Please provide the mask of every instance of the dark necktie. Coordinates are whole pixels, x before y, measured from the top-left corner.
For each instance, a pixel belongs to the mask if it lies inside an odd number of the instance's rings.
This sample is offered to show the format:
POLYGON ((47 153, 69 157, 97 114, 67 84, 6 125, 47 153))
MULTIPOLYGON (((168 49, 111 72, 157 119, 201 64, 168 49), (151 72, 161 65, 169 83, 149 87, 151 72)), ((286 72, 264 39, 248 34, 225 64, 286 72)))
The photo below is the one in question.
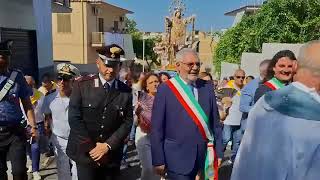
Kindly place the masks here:
POLYGON ((106 82, 106 84, 105 82, 103 86, 104 88, 108 93, 110 90, 110 86, 108 82, 106 82))

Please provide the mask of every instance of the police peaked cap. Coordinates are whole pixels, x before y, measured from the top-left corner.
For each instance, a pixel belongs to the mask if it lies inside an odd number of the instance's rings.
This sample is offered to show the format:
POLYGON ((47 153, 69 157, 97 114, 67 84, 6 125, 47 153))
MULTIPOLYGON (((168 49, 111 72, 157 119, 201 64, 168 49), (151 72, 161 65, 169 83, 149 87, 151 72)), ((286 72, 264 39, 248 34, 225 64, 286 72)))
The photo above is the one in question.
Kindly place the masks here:
POLYGON ((10 56, 11 54, 11 49, 13 42, 12 40, 6 40, 8 41, 1 42, 0 45, 0 55, 10 56))
POLYGON ((98 49, 96 50, 98 54, 99 57, 103 60, 105 64, 109 65, 113 64, 117 64, 120 63, 120 56, 121 58, 124 54, 124 50, 119 46, 115 44, 111 44, 111 45, 106 46, 98 49))
POLYGON ((80 76, 80 72, 79 69, 74 66, 74 65, 66 63, 61 63, 57 65, 57 71, 58 75, 67 76, 69 76, 73 78, 79 76, 80 76))

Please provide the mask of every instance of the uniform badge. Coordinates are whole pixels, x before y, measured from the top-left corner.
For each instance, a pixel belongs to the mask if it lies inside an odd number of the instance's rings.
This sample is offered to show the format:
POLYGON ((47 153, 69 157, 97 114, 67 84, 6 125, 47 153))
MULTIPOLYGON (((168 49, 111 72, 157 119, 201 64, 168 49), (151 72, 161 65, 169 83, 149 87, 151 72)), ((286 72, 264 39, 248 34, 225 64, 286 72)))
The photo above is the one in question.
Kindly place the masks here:
POLYGON ((99 87, 99 79, 97 78, 95 79, 94 80, 94 87, 99 87))

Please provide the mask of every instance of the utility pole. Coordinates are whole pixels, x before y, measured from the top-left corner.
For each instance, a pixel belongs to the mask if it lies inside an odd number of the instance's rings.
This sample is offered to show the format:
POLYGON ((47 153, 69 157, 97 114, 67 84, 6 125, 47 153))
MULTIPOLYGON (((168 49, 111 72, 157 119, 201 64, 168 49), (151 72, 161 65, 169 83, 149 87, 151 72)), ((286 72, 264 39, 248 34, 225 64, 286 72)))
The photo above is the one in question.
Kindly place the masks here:
POLYGON ((143 31, 143 37, 142 35, 143 41, 143 72, 145 72, 145 34, 143 31))

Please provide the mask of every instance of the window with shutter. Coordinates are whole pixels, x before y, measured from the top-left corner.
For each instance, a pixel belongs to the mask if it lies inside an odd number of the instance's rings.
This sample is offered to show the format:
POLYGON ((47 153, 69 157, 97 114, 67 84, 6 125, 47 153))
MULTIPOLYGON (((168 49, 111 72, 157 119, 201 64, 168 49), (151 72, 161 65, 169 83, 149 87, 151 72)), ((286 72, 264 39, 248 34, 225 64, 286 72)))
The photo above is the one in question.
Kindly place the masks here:
POLYGON ((104 32, 104 19, 102 18, 100 18, 98 19, 99 23, 98 21, 99 25, 99 32, 104 32))
POLYGON ((66 14, 60 13, 61 14, 57 14, 57 32, 60 33, 71 33, 71 16, 70 14, 66 14))

